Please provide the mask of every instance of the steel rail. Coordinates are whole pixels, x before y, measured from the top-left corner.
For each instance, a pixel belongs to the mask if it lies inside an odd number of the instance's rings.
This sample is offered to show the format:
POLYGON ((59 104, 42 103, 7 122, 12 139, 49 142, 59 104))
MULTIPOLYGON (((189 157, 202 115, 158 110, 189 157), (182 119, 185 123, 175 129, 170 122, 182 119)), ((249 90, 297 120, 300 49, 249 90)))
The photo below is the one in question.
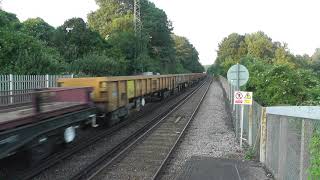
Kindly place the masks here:
MULTIPOLYGON (((130 120, 124 121, 112 127, 111 128, 96 135, 83 140, 78 145, 74 146, 67 150, 62 152, 56 153, 51 156, 50 156, 37 166, 27 170, 21 173, 20 172, 16 178, 17 179, 26 180, 31 179, 39 174, 45 170, 48 169, 56 164, 69 157, 76 153, 77 153, 85 149, 89 146, 106 137, 111 135, 115 133, 122 128, 126 126, 132 122, 136 121, 141 118, 142 118, 147 114, 141 114, 136 117, 135 118, 130 120)), ((161 117, 173 108, 178 104, 180 103, 180 101, 172 103, 173 104, 169 103, 169 108, 168 108, 163 112, 159 114, 155 117, 148 123, 139 130, 138 129, 139 133, 152 125, 154 121, 161 118, 161 117)), ((194 91, 189 92, 185 95, 186 94, 180 94, 186 96, 181 99, 184 99, 196 90, 192 90, 194 91)), ((114 153, 115 149, 120 147, 116 147, 109 151, 111 153, 109 154, 114 153)), ((169 102, 162 102, 164 103, 160 103, 160 105, 163 105, 169 102)), ((155 107, 151 108, 151 112, 157 108, 155 107)))
MULTIPOLYGON (((190 123, 194 118, 198 112, 203 101, 210 87, 210 85, 209 85, 206 90, 202 97, 201 98, 200 102, 197 104, 196 108, 192 114, 190 118, 189 118, 187 123, 179 135, 179 136, 175 142, 173 146, 170 150, 165 159, 164 159, 162 163, 155 174, 152 179, 153 180, 157 179, 159 177, 160 173, 163 169, 167 163, 169 158, 173 152, 174 152, 176 148, 179 143, 179 142, 185 133, 185 131, 188 127, 190 123)), ((212 81, 212 79, 210 83, 211 85, 212 81)))
POLYGON ((171 110, 164 115, 162 115, 160 120, 154 121, 150 121, 153 125, 147 129, 141 132, 137 132, 134 136, 130 136, 125 142, 121 142, 119 145, 109 152, 104 155, 95 162, 87 167, 87 169, 81 172, 72 178, 72 180, 88 179, 88 180, 92 179, 104 169, 109 166, 116 160, 129 150, 132 147, 142 139, 154 129, 165 119, 173 113, 175 112, 193 96, 199 90, 207 83, 211 83, 206 81, 202 83, 199 87, 193 90, 190 94, 179 101, 178 105, 177 105, 171 110), (121 151, 119 152, 115 154, 116 151, 121 151), (111 159, 109 160, 107 162, 107 159, 111 159))

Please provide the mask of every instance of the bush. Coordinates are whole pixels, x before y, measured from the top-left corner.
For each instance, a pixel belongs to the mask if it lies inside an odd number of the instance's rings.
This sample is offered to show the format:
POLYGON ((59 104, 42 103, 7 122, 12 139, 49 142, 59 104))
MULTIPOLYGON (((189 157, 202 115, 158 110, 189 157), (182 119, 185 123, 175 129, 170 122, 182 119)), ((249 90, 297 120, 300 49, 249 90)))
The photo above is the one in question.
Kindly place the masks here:
POLYGON ((310 165, 308 170, 309 174, 309 178, 311 179, 315 178, 316 179, 320 177, 320 151, 319 153, 320 145, 320 132, 317 130, 315 130, 309 146, 311 159, 310 160, 310 165))
POLYGON ((122 75, 126 74, 126 70, 127 64, 123 59, 117 60, 111 59, 111 58, 104 55, 94 54, 90 54, 82 58, 78 59, 71 63, 69 68, 71 72, 72 72, 76 74, 83 74, 91 76, 105 76, 122 75))

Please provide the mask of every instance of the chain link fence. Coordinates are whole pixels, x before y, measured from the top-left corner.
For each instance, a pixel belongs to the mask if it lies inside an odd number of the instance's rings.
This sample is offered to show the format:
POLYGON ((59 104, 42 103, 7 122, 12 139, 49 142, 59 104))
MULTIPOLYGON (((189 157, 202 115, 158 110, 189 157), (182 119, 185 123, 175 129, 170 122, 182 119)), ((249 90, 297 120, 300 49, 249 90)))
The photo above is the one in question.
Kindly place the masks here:
POLYGON ((265 164, 277 179, 302 179, 300 180, 309 179, 320 179, 320 158, 320 138, 319 134, 320 122, 320 107, 307 106, 303 107, 271 107, 267 108, 266 149, 266 155, 265 164), (310 154, 313 150, 315 154, 310 154), (312 172, 313 169, 317 172, 312 172))
MULTIPOLYGON (((265 164, 267 168, 274 175, 275 179, 284 180, 316 180, 320 179, 320 107, 312 106, 292 106, 270 107, 263 107, 254 101, 252 106, 244 106, 243 136, 243 140, 248 146, 252 148, 261 162, 265 164)), ((235 89, 224 77, 219 77, 221 84, 225 91, 225 92, 233 118, 234 129, 238 140, 240 140, 240 112, 239 108, 233 104, 233 96, 235 89)))
MULTIPOLYGON (((259 104, 256 102, 254 100, 252 106, 244 106, 243 127, 243 141, 248 145, 253 148, 253 149, 257 156, 259 155, 260 132, 261 117, 262 115, 263 107, 259 104)), ((232 117, 234 129, 235 130, 237 139, 240 140, 240 133, 241 129, 240 124, 240 108, 238 105, 234 105, 233 102, 233 98, 234 92, 236 89, 234 86, 230 85, 226 79, 220 76, 220 80, 221 84, 224 89, 230 106, 229 106, 232 113, 232 117)))

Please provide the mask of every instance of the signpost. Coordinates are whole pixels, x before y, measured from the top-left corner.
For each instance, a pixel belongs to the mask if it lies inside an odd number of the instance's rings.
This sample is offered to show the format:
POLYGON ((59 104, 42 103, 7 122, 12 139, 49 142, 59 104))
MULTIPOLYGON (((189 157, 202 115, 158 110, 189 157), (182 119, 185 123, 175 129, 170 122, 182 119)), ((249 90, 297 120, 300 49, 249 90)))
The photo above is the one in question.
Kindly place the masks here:
POLYGON ((252 92, 236 91, 235 90, 234 97, 234 104, 242 105, 241 106, 240 123, 241 128, 240 137, 240 147, 242 147, 243 135, 243 127, 244 105, 252 105, 252 92))
MULTIPOLYGON (((235 105, 241 105, 240 124, 241 131, 240 134, 240 147, 242 147, 243 135, 243 123, 244 105, 252 105, 252 92, 248 92, 238 91, 240 90, 240 86, 242 86, 246 84, 249 78, 249 74, 248 69, 244 66, 240 64, 235 64, 237 65, 234 65, 228 70, 227 77, 231 85, 232 90, 234 85, 235 87, 235 91, 233 97, 230 98, 232 103, 233 103, 233 110, 235 110, 235 105)), ((238 108, 236 108, 236 119, 240 119, 238 117, 238 108)), ((236 123, 236 132, 238 138, 238 127, 238 123, 236 123)))

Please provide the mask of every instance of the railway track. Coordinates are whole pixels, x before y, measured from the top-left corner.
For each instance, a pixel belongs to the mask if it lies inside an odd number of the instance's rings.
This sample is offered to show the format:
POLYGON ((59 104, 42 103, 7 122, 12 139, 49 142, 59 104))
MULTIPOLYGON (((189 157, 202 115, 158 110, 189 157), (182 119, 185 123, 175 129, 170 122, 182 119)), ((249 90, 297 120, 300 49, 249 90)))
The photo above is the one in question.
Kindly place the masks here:
POLYGON ((156 179, 165 165, 171 153, 172 153, 187 127, 195 115, 209 88, 212 81, 211 77, 205 81, 202 85, 180 101, 177 105, 159 119, 153 121, 146 127, 142 130, 135 133, 110 151, 106 153, 72 178, 73 180, 88 179, 156 179))
MULTIPOLYGON (((155 116, 152 120, 147 123, 135 133, 131 136, 131 139, 127 138, 127 143, 131 142, 133 137, 138 135, 145 131, 153 125, 155 121, 159 120, 179 103, 189 95, 195 91, 193 91, 181 95, 177 97, 172 97, 168 100, 163 102, 152 105, 143 111, 146 112, 138 114, 128 121, 125 121, 105 131, 102 131, 89 138, 83 140, 77 145, 67 149, 67 150, 54 154, 38 165, 21 173, 14 177, 10 177, 7 179, 31 179, 45 170, 53 166, 58 163, 63 162, 63 160, 85 149, 89 146, 102 139, 108 136, 112 136, 112 134, 116 132, 120 129, 126 126, 132 122, 137 120, 143 117, 147 113, 154 111, 154 109, 159 108, 159 106, 163 108, 162 113, 155 116), (180 99, 178 101, 174 101, 170 103, 166 102, 174 98, 180 99)), ((117 149, 121 148, 123 144, 121 143, 113 149, 117 149)), ((115 152, 109 151, 110 156, 115 152)))

